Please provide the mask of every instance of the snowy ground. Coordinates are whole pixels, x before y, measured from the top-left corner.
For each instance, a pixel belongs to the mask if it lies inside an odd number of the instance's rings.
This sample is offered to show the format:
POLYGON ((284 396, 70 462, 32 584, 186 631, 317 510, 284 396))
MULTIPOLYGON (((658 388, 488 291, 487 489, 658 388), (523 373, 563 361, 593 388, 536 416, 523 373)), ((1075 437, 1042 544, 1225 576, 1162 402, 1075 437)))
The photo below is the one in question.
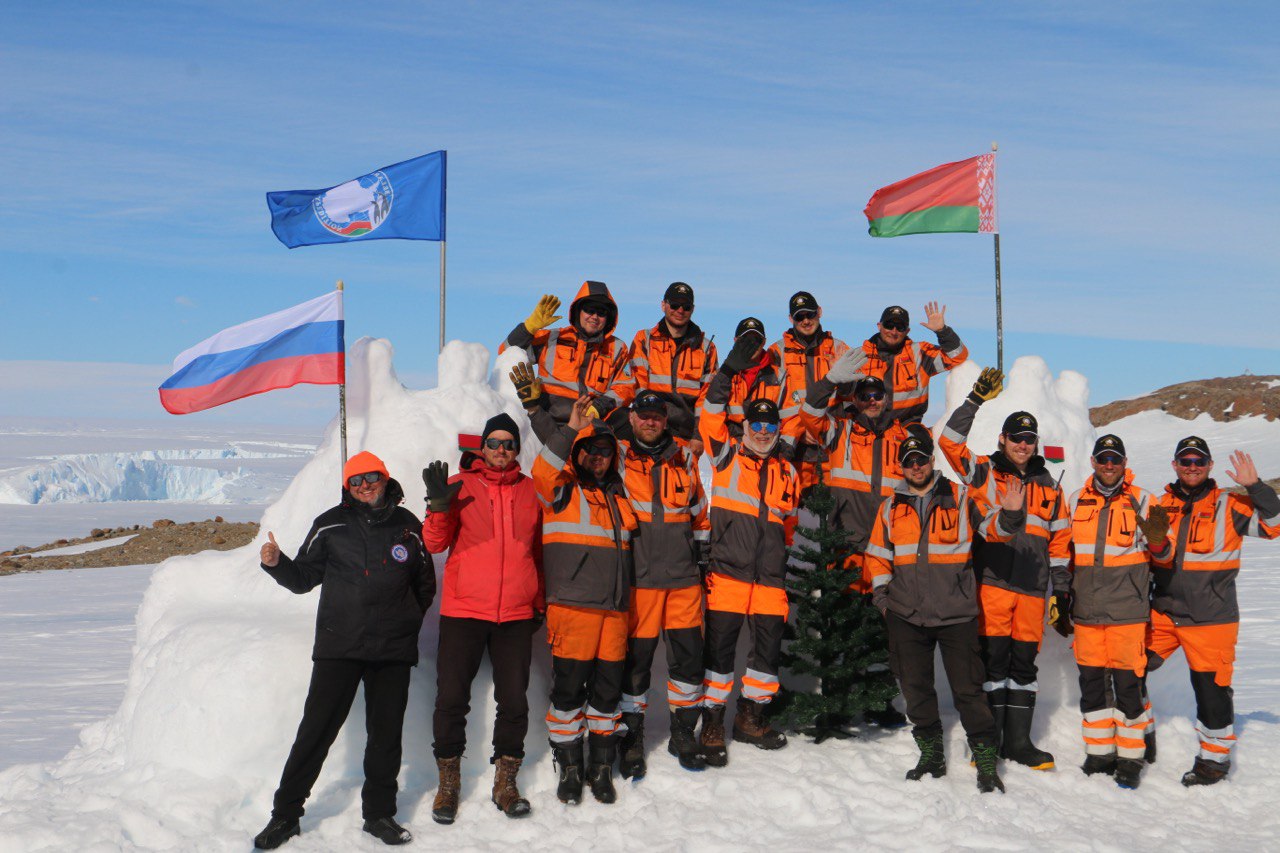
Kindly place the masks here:
MULTIPOLYGON (((1238 760, 1228 783, 1199 791, 1178 784, 1196 749, 1190 688, 1179 656, 1150 680, 1160 733, 1160 759, 1137 792, 1120 791, 1107 779, 1087 779, 1076 768, 1082 759, 1074 668, 1066 642, 1049 632, 1042 655, 1037 742, 1059 756, 1056 772, 1005 767, 1006 795, 979 796, 954 714, 945 714, 950 772, 943 780, 902 780, 916 753, 907 729, 817 745, 799 739, 777 754, 731 744, 731 763, 724 771, 683 772, 663 750, 664 712, 655 701, 650 727, 650 776, 638 784, 623 784, 618 805, 558 804, 540 714, 546 709, 547 660, 544 647, 535 659, 527 768, 520 780, 534 807, 533 817, 516 823, 503 818, 488 802, 487 734, 493 711, 487 671, 478 677, 463 775, 463 809, 458 824, 441 828, 429 820, 436 773, 430 753, 430 709, 433 701, 435 615, 429 615, 413 673, 399 815, 418 835, 413 848, 479 850, 510 846, 549 851, 591 845, 594 849, 1276 849, 1280 820, 1273 799, 1280 778, 1280 544, 1249 541, 1239 587, 1242 607, 1240 655, 1236 666, 1238 760)), ((299 717, 308 674, 316 595, 290 596, 257 569, 255 547, 171 559, 157 569, 133 622, 128 615, 137 600, 108 569, 0 578, 0 673, 5 705, 29 722, 0 730, 0 850, 243 850, 267 818, 270 798, 299 717), (84 728, 70 755, 56 761, 61 747, 51 735, 117 707, 114 714, 84 728), (25 756, 9 743, 15 728, 32 748, 25 756), (86 683, 85 698, 57 691, 86 683)), ((440 389, 408 392, 393 377, 389 347, 379 341, 353 348, 348 374, 366 389, 352 399, 352 448, 370 447, 404 481, 410 507, 421 507, 421 488, 407 474, 428 458, 456 459, 453 437, 500 409, 519 409, 501 383, 489 379, 487 352, 452 343, 442 360, 440 389)), ((1077 484, 1092 435, 1081 413, 1087 400, 1087 384, 1075 373, 1053 378, 1040 360, 1020 360, 998 405, 975 425, 975 447, 983 450, 1008 409, 1026 407, 1039 414, 1048 441, 1069 448, 1067 486, 1077 484)), ((363 736, 360 703, 331 754, 303 821, 303 835, 286 850, 381 850, 381 845, 358 831, 363 736)), ((286 548, 296 548, 310 520, 337 492, 337 451, 331 434, 263 520, 286 548)), ((1158 465, 1181 434, 1203 434, 1225 460, 1227 443, 1255 438, 1227 431, 1220 446, 1206 424, 1144 423, 1122 432, 1134 460, 1152 460, 1139 480, 1156 488, 1165 478, 1158 465)), ((947 388, 952 402, 973 377, 957 376, 947 388)))

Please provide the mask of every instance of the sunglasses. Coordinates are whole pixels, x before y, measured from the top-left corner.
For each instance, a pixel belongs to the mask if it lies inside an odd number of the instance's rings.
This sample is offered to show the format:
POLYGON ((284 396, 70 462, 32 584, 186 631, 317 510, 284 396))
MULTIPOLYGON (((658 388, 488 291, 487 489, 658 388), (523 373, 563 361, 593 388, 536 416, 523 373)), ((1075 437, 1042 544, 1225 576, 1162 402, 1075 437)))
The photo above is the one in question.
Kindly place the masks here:
POLYGON ((904 332, 908 331, 908 324, 896 321, 881 322, 881 325, 884 329, 889 330, 904 332))
POLYGON ((1121 465, 1124 461, 1124 457, 1115 454, 1107 453, 1093 457, 1099 465, 1121 465))
POLYGON ((798 322, 802 322, 813 319, 817 317, 817 312, 810 310, 801 310, 792 314, 792 319, 798 322))
POLYGON ((932 457, 927 456, 920 454, 913 453, 900 463, 904 469, 921 467, 932 462, 932 457))
POLYGON ((682 301, 675 301, 673 302, 667 302, 668 306, 671 310, 678 311, 692 311, 694 307, 693 303, 682 301))
POLYGON ((1177 458, 1176 463, 1179 467, 1188 468, 1198 468, 1207 467, 1209 460, 1201 456, 1186 456, 1177 458))
POLYGON ((591 305, 583 305, 580 309, 580 314, 587 314, 599 317, 607 317, 609 312, 607 308, 591 305))
POLYGON ((347 484, 350 489, 358 488, 362 483, 373 484, 380 482, 384 476, 379 472, 369 472, 348 478, 347 484))
POLYGON ((607 457, 612 455, 614 447, 613 442, 603 441, 590 443, 584 448, 585 452, 589 455, 600 457, 607 457))
POLYGON ((516 448, 516 443, 515 439, 507 439, 487 438, 484 443, 486 448, 490 450, 496 450, 501 449, 514 452, 516 448))
POLYGON ((1027 445, 1036 445, 1038 437, 1033 433, 1019 433, 1012 435, 1007 435, 1006 439, 1009 443, 1027 445))
POLYGON ((858 400, 865 402, 879 401, 885 398, 885 392, 872 390, 860 392, 856 395, 858 400))
POLYGON ((779 431, 779 424, 770 422, 761 422, 755 421, 748 424, 749 428, 753 431, 760 432, 765 432, 771 435, 779 431))

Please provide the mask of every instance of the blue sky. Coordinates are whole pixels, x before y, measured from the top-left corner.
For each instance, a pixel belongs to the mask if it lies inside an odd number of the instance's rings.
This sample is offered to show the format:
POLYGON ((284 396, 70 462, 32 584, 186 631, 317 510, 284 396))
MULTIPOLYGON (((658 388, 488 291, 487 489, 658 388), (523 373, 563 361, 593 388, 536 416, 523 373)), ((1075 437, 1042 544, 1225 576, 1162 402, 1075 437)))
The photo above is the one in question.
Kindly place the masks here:
MULTIPOLYGON (((698 291, 697 320, 725 343, 740 316, 760 315, 772 340, 784 329, 787 296, 810 289, 825 308, 825 326, 854 344, 870 334, 883 306, 939 299, 978 360, 994 362, 992 239, 972 234, 871 239, 861 210, 874 189, 934 165, 984 152, 997 139, 1007 361, 1027 353, 1089 376, 1095 404, 1191 378, 1280 371, 1276 181, 1280 174, 1280 41, 1271 4, 912 4, 735 4, 297 3, 233 4, 53 3, 7 9, 0 33, 0 167, 10 203, 0 241, 1 393, 15 408, 46 416, 165 415, 153 391, 175 354, 224 327, 306 300, 346 280, 348 341, 367 334, 392 339, 407 383, 431 381, 437 340, 437 244, 402 241, 286 249, 270 233, 265 191, 323 187, 435 149, 449 150, 449 336, 496 344, 545 291, 568 297, 585 278, 607 281, 621 302, 623 333, 654 323, 665 284, 685 279, 698 291)), ((327 389, 292 390, 186 418, 324 421, 332 409, 327 389)))

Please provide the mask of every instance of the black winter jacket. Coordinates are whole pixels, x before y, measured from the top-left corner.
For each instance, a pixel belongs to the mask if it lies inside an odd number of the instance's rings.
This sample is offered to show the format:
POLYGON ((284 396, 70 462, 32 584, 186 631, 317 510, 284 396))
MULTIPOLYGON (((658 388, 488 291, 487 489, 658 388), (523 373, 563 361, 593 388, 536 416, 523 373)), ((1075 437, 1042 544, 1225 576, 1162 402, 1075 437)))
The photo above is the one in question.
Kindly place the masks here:
POLYGON ((424 616, 435 596, 436 582, 433 564, 420 539, 421 522, 408 510, 399 506, 404 494, 398 481, 389 480, 383 505, 375 509, 358 501, 344 487, 341 503, 316 518, 296 558, 291 559, 282 553, 276 567, 261 566, 282 586, 299 595, 321 585, 312 658, 418 663, 418 636, 424 616))

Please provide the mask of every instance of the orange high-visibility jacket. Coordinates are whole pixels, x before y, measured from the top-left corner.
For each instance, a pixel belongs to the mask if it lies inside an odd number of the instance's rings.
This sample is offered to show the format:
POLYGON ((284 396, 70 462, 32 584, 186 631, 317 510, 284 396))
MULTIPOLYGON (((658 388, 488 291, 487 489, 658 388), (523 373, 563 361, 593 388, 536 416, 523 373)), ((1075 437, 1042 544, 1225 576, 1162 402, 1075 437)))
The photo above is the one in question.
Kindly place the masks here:
POLYGON ((906 339, 899 350, 894 351, 882 348, 879 332, 863 343, 863 348, 869 358, 861 370, 868 375, 878 377, 884 382, 890 407, 894 417, 908 423, 922 420, 928 408, 930 378, 968 360, 968 350, 954 331, 947 325, 937 333, 938 345, 906 339))
POLYGON ((1170 521, 1169 538, 1174 547, 1162 555, 1153 555, 1152 572, 1155 584, 1151 606, 1178 625, 1212 625, 1239 622, 1239 613, 1235 582, 1239 569, 1244 535, 1273 540, 1280 535, 1280 500, 1273 489, 1261 480, 1247 489, 1247 497, 1219 489, 1211 478, 1196 495, 1186 495, 1178 484, 1169 484, 1157 503, 1169 510, 1170 521))
MULTIPOLYGON (((781 406, 781 396, 784 390, 778 372, 778 364, 769 350, 765 349, 760 352, 760 360, 749 370, 734 374, 728 381, 729 385, 726 399, 716 404, 718 412, 723 412, 731 436, 736 439, 741 437, 746 404, 758 398, 772 399, 781 406)), ((705 395, 699 415, 699 428, 701 432, 701 418, 711 405, 705 395)), ((708 387, 708 396, 713 383, 716 373, 708 387)))
POLYGON ((617 322, 617 305, 603 282, 585 281, 568 309, 570 325, 530 333, 522 322, 513 329, 499 348, 500 353, 510 346, 520 347, 528 353, 543 383, 551 416, 559 423, 567 423, 574 400, 587 393, 600 395, 595 405, 600 415, 630 401, 630 380, 627 373, 629 357, 626 345, 612 334, 617 322), (581 302, 590 297, 607 301, 611 308, 604 330, 592 339, 584 338, 577 325, 581 302))
POLYGON ((626 396, 629 401, 641 390, 651 390, 663 395, 668 401, 668 427, 674 435, 686 441, 697 435, 696 413, 704 399, 712 377, 718 369, 717 351, 714 344, 695 323, 690 322, 685 334, 679 338, 671 338, 664 320, 660 320, 652 329, 637 331, 629 351, 631 388, 626 396))
POLYGON ((1117 491, 1108 496, 1099 490, 1094 476, 1069 497, 1068 508, 1071 520, 1072 620, 1085 625, 1120 625, 1146 622, 1149 618, 1150 571, 1148 545, 1137 523, 1139 517, 1145 518, 1152 498, 1150 493, 1134 485, 1132 471, 1127 469, 1117 491))
POLYGON ((1071 531, 1065 496, 1040 455, 1033 456, 1023 474, 999 451, 989 456, 975 456, 967 446, 967 437, 980 404, 971 395, 950 417, 939 439, 939 445, 954 470, 973 491, 974 498, 987 508, 997 506, 1009 483, 1016 478, 1024 482, 1027 513, 1024 527, 1009 543, 984 543, 975 549, 975 564, 981 571, 982 583, 1024 594, 1044 597, 1052 578, 1053 589, 1064 589, 1071 583, 1069 570, 1071 531))
POLYGON ((819 379, 825 377, 832 364, 849 349, 847 344, 833 336, 830 332, 819 330, 811 343, 803 342, 792 328, 783 334, 781 339, 773 343, 769 348, 775 363, 781 365, 781 380, 784 388, 782 398, 779 402, 781 416, 784 420, 798 418, 810 387, 819 379))
POLYGON ((778 455, 783 442, 778 441, 769 456, 761 458, 745 451, 729 430, 726 407, 730 389, 730 377, 721 370, 716 374, 709 389, 700 424, 701 436, 714 469, 711 505, 711 570, 747 582, 782 588, 786 574, 787 548, 792 541, 799 498, 798 476, 790 463, 778 455))
POLYGON ((820 379, 811 386, 801 412, 801 418, 806 430, 828 453, 824 476, 836 502, 836 517, 841 527, 853 534, 851 541, 855 551, 862 551, 868 540, 878 507, 904 480, 897 456, 899 444, 909 435, 900 422, 892 419, 887 426, 872 423, 851 406, 841 411, 834 411, 827 405, 835 386, 827 380, 820 379))
POLYGON ((699 584, 698 553, 699 543, 709 542, 710 526, 707 501, 693 457, 668 436, 663 443, 650 451, 637 441, 623 442, 624 479, 626 496, 637 519, 638 527, 632 541, 635 570, 635 587, 650 589, 669 589, 699 584))
POLYGON ((597 420, 576 433, 565 424, 550 435, 534 463, 532 475, 543 508, 542 549, 547 603, 621 611, 628 610, 633 568, 631 542, 637 526, 636 516, 626 498, 616 462, 602 482, 576 467, 577 446, 599 435, 618 443, 605 423, 597 420))
POLYGON ((964 622, 979 616, 977 583, 971 557, 975 535, 982 535, 987 542, 1006 542, 1021 525, 1025 514, 996 508, 986 512, 969 490, 935 473, 932 487, 923 495, 915 495, 905 482, 880 504, 866 551, 865 569, 871 580, 873 602, 880 610, 890 610, 908 622, 925 627, 939 627, 964 622))

